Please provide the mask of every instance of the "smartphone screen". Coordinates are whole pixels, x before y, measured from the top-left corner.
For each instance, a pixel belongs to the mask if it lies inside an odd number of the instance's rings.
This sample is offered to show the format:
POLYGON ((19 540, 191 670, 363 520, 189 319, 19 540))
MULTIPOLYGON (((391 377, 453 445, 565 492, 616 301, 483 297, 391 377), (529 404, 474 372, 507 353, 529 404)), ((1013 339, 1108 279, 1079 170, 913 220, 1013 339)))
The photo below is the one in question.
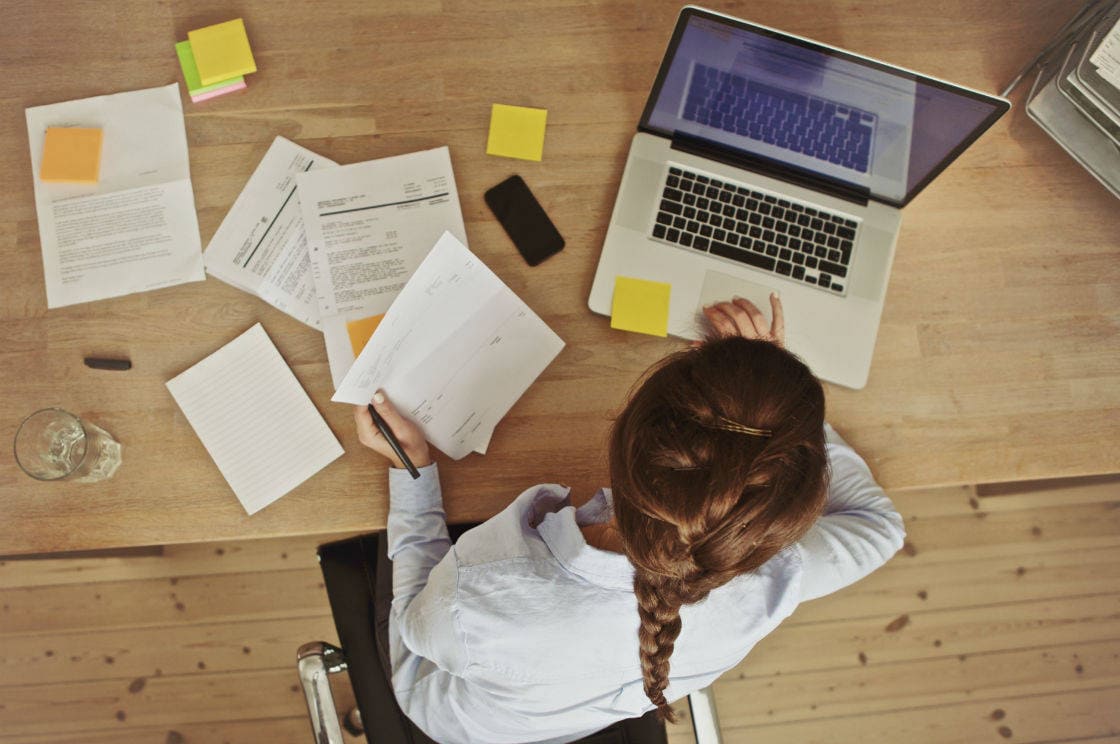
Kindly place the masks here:
POLYGON ((535 266, 562 249, 566 243, 520 176, 514 175, 485 192, 485 201, 507 233, 522 256, 530 266, 535 266))

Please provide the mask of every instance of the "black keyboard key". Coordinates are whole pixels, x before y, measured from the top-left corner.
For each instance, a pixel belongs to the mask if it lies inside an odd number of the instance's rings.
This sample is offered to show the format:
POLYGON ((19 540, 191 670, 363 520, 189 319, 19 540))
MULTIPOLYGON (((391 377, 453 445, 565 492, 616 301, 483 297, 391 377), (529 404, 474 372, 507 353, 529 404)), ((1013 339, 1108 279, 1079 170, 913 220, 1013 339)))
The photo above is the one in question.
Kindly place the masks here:
POLYGON ((764 217, 762 220, 762 227, 768 229, 772 229, 775 225, 775 220, 770 217, 764 217))
POLYGON ((809 226, 811 219, 807 214, 803 214, 799 216, 797 221, 799 226, 805 227, 809 226))
POLYGON ((818 213, 816 209, 808 207, 805 208, 805 213, 811 216, 816 216, 818 213))
POLYGON ((840 262, 842 257, 838 250, 829 250, 827 257, 829 261, 834 262, 840 262))
POLYGON ((771 211, 771 215, 775 220, 780 220, 784 219, 785 215, 785 209, 778 207, 774 207, 771 211))
POLYGON ((679 203, 663 199, 660 206, 661 210, 677 215, 681 214, 683 210, 683 206, 679 203))
POLYGON ((761 238, 762 234, 762 230, 757 226, 750 226, 749 233, 752 238, 761 238))
POLYGON ((717 199, 720 193, 720 189, 714 186, 709 185, 706 189, 705 194, 709 199, 717 199))
POLYGON ((764 229, 762 233, 762 237, 764 241, 771 242, 774 240, 775 234, 772 230, 768 230, 764 229))
POLYGON ((759 206, 759 202, 754 199, 748 199, 746 205, 748 210, 757 210, 759 206))
POLYGON ((723 182, 715 179, 711 179, 710 182, 711 185, 718 188, 723 188, 724 186, 723 182))
POLYGON ((844 223, 845 226, 853 230, 857 227, 857 222, 853 220, 846 219, 844 223))
POLYGON ((832 215, 830 220, 834 223, 841 225, 844 223, 845 219, 837 215, 832 215))
POLYGON ((779 253, 779 258, 784 261, 788 261, 792 260, 792 255, 791 251, 787 248, 780 248, 779 253))
POLYGON ((687 220, 682 216, 678 216, 673 218, 673 222, 672 226, 677 229, 684 229, 687 224, 687 220))
POLYGON ((735 218, 740 221, 744 221, 748 219, 749 214, 747 210, 741 208, 736 210, 735 214, 735 218))
POLYGON ((779 198, 778 203, 779 207, 787 208, 791 206, 791 204, 788 200, 780 199, 779 198))
POLYGON ((714 227, 721 227, 723 222, 722 217, 718 216, 711 216, 707 222, 714 227))
POLYGON ((722 209, 722 213, 726 216, 734 216, 736 210, 734 206, 730 204, 725 204, 722 209))
POLYGON ((767 243, 766 246, 766 254, 769 256, 777 256, 780 250, 777 245, 767 243))
POLYGON ((703 195, 706 189, 705 184, 698 182, 692 185, 692 190, 695 195, 703 195))
POLYGON ((788 246, 788 236, 781 234, 777 234, 775 238, 775 242, 780 246, 788 246))
POLYGON ((654 225, 653 236, 656 238, 661 239, 665 238, 667 229, 665 225, 661 224, 654 225))
POLYGON ((855 235, 855 230, 849 227, 845 226, 837 227, 837 235, 842 239, 849 240, 854 239, 855 235))
POLYGON ((792 249, 797 250, 802 249, 802 242, 800 239, 791 237, 789 241, 789 245, 792 249))
POLYGON ((700 226, 700 235, 704 237, 711 237, 713 232, 713 228, 709 225, 705 225, 700 226))
POLYGON ((788 230, 789 235, 796 237, 801 235, 802 228, 795 224, 791 224, 788 230))
POLYGON ((672 242, 677 242, 680 237, 680 231, 676 229, 668 229, 666 239, 672 242))
POLYGON ((829 274, 833 274, 840 277, 846 276, 847 268, 839 264, 829 261, 821 260, 819 265, 820 267, 820 271, 829 274))
POLYGON ((795 203, 794 203, 790 205, 792 209, 797 212, 802 212, 805 208, 803 205, 795 203))
POLYGON ((674 175, 671 175, 667 178, 666 183, 667 187, 676 189, 680 184, 680 178, 674 175))
POLYGON ((696 211, 695 207, 686 206, 683 211, 683 216, 687 219, 691 220, 695 218, 697 212, 696 211))
POLYGON ((805 260, 805 255, 799 252, 794 252, 792 255, 792 261, 795 265, 799 267, 803 267, 805 260))
POLYGON ((778 222, 775 226, 775 231, 783 235, 787 234, 788 227, 786 223, 782 222, 778 222))
POLYGON ((815 247, 814 252, 815 256, 822 259, 827 257, 827 249, 819 245, 815 247))
POLYGON ((659 212, 656 218, 656 223, 663 225, 668 225, 672 224, 673 219, 672 215, 666 212, 659 212))
POLYGON ((696 237, 693 242, 693 247, 698 250, 706 251, 709 247, 709 239, 702 237, 696 237))
POLYGON ((718 197, 720 202, 725 203, 731 203, 733 195, 731 191, 724 190, 720 191, 718 197))
POLYGON ((818 282, 819 286, 825 287, 829 287, 831 283, 831 277, 825 273, 821 273, 818 277, 818 282))
POLYGON ((741 194, 735 194, 732 200, 732 204, 737 207, 743 207, 746 202, 746 198, 741 194))
POLYGON ((726 238, 726 242, 731 245, 735 246, 739 246, 740 240, 739 235, 735 233, 729 233, 726 238))
POLYGON ((720 241, 726 241, 727 234, 725 230, 721 229, 717 229, 713 231, 712 236, 713 240, 720 241))
POLYGON ((763 198, 764 201, 772 205, 777 203, 776 197, 769 195, 764 195, 763 198))
POLYGON ((741 235, 746 235, 749 230, 749 223, 739 222, 734 230, 741 235))
POLYGON ((833 283, 831 287, 831 289, 837 292, 843 292, 844 287, 840 284, 833 283))
POLYGON ((746 196, 750 194, 750 190, 747 188, 742 186, 738 186, 736 190, 738 194, 746 196))
POLYGON ((840 244, 838 239, 834 236, 830 236, 827 241, 827 246, 832 249, 838 249, 840 244))
POLYGON ((810 224, 813 230, 821 230, 823 226, 823 221, 818 218, 812 218, 810 224))
POLYGON ((788 263, 784 261, 779 261, 777 265, 776 269, 778 273, 786 276, 790 276, 792 272, 792 264, 788 263))
MULTIPOLYGON (((805 268, 799 265, 795 265, 793 269, 793 278, 799 280, 803 279, 805 275, 805 268)), ((798 263, 796 259, 800 256, 799 255, 794 257, 795 260, 794 263, 798 263)))
POLYGON ((764 215, 768 215, 771 213, 772 209, 771 205, 766 203, 762 203, 764 204, 760 204, 757 211, 764 215))
POLYGON ((770 271, 774 270, 775 260, 755 253, 741 250, 732 246, 721 243, 716 243, 711 246, 711 254, 735 260, 736 261, 770 271))
POLYGON ((806 276, 804 277, 804 281, 809 284, 814 284, 818 283, 816 277, 809 275, 811 276, 806 276))
POLYGON ((702 211, 698 211, 696 216, 696 220, 701 223, 707 223, 710 217, 709 213, 702 211))
POLYGON ((694 237, 692 234, 686 232, 682 232, 679 239, 679 243, 683 246, 687 247, 691 247, 694 237))
POLYGON ((697 209, 705 210, 709 209, 710 204, 709 200, 703 197, 698 197, 696 203, 697 209))
POLYGON ((695 178, 698 183, 706 184, 710 181, 709 177, 701 175, 696 175, 695 178))
POLYGON ((755 212, 750 214, 748 220, 750 224, 755 225, 760 225, 762 221, 762 217, 759 213, 755 212))
POLYGON ((687 224, 687 231, 694 233, 698 233, 700 225, 698 221, 693 220, 689 220, 687 224))
POLYGON ((682 202, 686 205, 691 206, 696 204, 696 198, 695 194, 689 192, 685 192, 682 202))
POLYGON ((811 256, 807 256, 805 260, 805 264, 808 268, 812 269, 816 269, 818 265, 818 262, 816 258, 811 256))
POLYGON ((830 236, 834 236, 836 232, 836 226, 834 222, 829 222, 824 224, 824 232, 830 236))
POLYGON ((670 166, 669 169, 669 173, 674 176, 678 176, 682 175, 682 169, 676 167, 670 166))

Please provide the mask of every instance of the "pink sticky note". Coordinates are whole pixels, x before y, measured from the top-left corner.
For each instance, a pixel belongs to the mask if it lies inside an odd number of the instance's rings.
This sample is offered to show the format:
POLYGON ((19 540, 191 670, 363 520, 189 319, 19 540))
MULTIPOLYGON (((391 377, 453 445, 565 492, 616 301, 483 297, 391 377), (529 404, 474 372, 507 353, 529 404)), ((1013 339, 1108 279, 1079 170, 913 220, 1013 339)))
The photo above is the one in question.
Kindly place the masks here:
POLYGON ((242 82, 236 83, 220 88, 196 95, 191 96, 192 102, 197 103, 223 95, 229 93, 244 89, 248 86, 243 80, 242 82))

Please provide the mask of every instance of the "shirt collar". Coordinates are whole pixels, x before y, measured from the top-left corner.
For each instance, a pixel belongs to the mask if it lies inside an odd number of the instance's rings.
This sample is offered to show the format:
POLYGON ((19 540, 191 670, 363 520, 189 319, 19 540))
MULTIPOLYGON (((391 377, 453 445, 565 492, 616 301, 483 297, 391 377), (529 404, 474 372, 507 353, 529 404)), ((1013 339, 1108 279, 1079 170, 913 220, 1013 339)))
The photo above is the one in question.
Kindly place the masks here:
POLYGON ((589 546, 579 528, 583 525, 608 522, 613 513, 610 489, 599 489, 589 501, 577 509, 573 507, 567 494, 559 500, 554 493, 542 493, 534 501, 534 511, 537 515, 546 510, 537 526, 537 531, 556 559, 565 569, 594 584, 610 589, 632 591, 634 569, 625 555, 589 546))

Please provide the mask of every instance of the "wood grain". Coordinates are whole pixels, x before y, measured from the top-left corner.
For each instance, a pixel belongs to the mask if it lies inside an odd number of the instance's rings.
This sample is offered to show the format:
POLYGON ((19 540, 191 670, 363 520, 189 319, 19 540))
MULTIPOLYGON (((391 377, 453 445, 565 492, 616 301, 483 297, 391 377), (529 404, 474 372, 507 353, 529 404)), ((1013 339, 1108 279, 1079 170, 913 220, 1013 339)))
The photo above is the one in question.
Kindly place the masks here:
MULTIPOLYGON (((343 164, 449 144, 471 247, 567 341, 565 350, 499 426, 488 456, 441 462, 449 515, 457 521, 485 519, 533 482, 565 482, 583 499, 607 482, 603 443, 610 420, 638 373, 680 343, 619 333, 586 309, 586 300, 628 145, 680 5, 668 2, 524 1, 515 13, 499 0, 308 4, 247 0, 236 7, 246 21, 259 68, 246 91, 184 108, 202 242, 207 242, 274 136, 282 134, 343 164), (515 171, 524 176, 569 242, 563 253, 530 271, 483 205, 482 191, 515 171), (489 106, 495 102, 546 107, 550 118, 543 163, 516 161, 484 155, 489 106)), ((260 301, 215 280, 63 309, 46 310, 23 109, 29 106, 168 83, 179 78, 172 44, 192 28, 226 19, 232 11, 214 0, 185 4, 76 1, 65 3, 16 3, 0 29, 0 168, 12 177, 0 208, 0 244, 7 276, 0 298, 0 440, 9 441, 23 415, 56 404, 99 423, 124 443, 124 464, 112 480, 98 485, 36 483, 21 475, 11 458, 0 459, 0 554, 368 530, 386 522, 384 465, 359 447, 347 407, 333 403, 322 337, 260 301), (265 511, 247 518, 164 387, 165 382, 259 320, 348 451, 345 456, 265 511), (86 354, 128 355, 135 366, 126 375, 83 368, 86 354)), ((1116 201, 1025 116, 1019 104, 907 208, 869 385, 860 392, 828 386, 829 416, 890 488, 982 483, 1120 471, 1120 214, 1116 201)), ((1031 0, 1027 2, 765 1, 715 3, 722 10, 988 91, 1000 89, 1079 5, 1079 0, 1031 0)))

